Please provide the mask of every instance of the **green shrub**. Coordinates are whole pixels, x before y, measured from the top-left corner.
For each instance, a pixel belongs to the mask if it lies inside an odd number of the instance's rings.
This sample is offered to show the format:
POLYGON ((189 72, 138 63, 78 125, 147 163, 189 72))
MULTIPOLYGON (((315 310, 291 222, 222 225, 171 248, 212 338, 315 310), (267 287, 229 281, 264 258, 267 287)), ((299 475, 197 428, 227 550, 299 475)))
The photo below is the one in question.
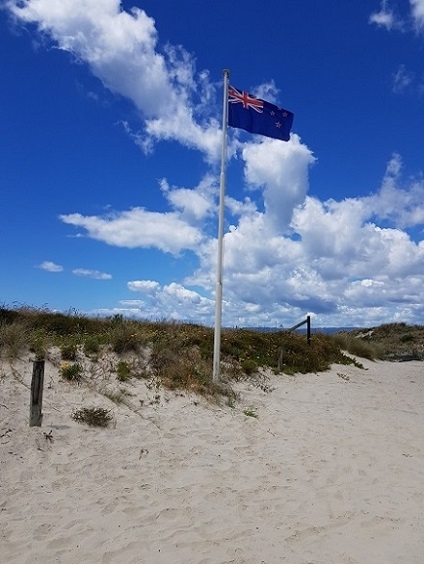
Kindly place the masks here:
POLYGON ((133 322, 122 322, 113 326, 109 334, 109 340, 113 350, 115 353, 120 354, 131 351, 138 352, 141 342, 137 328, 133 322))
POLYGON ((246 359, 241 362, 241 368, 244 373, 248 375, 252 374, 258 370, 258 366, 256 362, 254 360, 250 359, 246 359))
POLYGON ((254 408, 248 408, 243 411, 243 412, 245 416, 250 417, 257 419, 258 417, 258 416, 254 408))
POLYGON ((74 411, 71 416, 73 420, 79 423, 84 423, 90 426, 101 427, 105 428, 109 426, 113 419, 113 417, 110 411, 104 408, 98 407, 88 407, 84 408, 81 408, 74 411))
POLYGON ((401 336, 400 339, 401 342, 404 343, 413 342, 415 339, 414 335, 410 333, 406 333, 406 334, 401 336))
POLYGON ((212 383, 212 368, 211 363, 202 358, 198 347, 192 346, 182 349, 182 345, 179 339, 162 339, 155 342, 153 348, 150 361, 153 372, 166 387, 170 389, 184 389, 195 393, 206 394, 214 394, 214 389, 212 383))
POLYGON ((127 362, 121 361, 120 361, 117 366, 117 379, 122 382, 124 382, 132 378, 132 373, 130 368, 127 362))
POLYGON ((97 320, 92 319, 72 313, 73 314, 67 314, 56 312, 51 312, 42 310, 44 311, 32 312, 32 316, 34 319, 34 325, 38 327, 44 327, 48 332, 53 333, 61 337, 65 337, 78 334, 79 335, 96 330, 97 320))
POLYGON ((83 368, 79 363, 71 364, 67 362, 61 364, 59 372, 60 372, 61 377, 68 381, 79 382, 82 378, 83 368))
POLYGON ((124 325, 125 321, 123 315, 121 314, 115 314, 111 319, 110 317, 110 322, 113 328, 114 327, 118 327, 124 325))
POLYGON ((87 336, 84 341, 83 348, 84 354, 88 356, 97 355, 100 349, 100 342, 98 337, 96 336, 87 336))

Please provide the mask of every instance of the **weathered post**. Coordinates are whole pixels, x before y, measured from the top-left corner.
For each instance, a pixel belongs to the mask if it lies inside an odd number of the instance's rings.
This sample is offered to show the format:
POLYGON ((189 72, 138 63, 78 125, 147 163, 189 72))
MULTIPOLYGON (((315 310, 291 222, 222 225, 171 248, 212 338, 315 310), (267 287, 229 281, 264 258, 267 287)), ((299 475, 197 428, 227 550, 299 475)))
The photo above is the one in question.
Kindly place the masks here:
POLYGON ((44 379, 44 372, 45 360, 36 360, 33 364, 33 369, 31 385, 30 410, 29 426, 41 426, 43 417, 42 410, 43 389, 44 379))
POLYGON ((307 325, 307 341, 308 345, 310 345, 311 339, 311 319, 309 315, 308 315, 306 319, 307 325))
POLYGON ((278 367, 278 372, 281 372, 282 370, 283 363, 284 349, 282 345, 281 347, 279 347, 278 367))

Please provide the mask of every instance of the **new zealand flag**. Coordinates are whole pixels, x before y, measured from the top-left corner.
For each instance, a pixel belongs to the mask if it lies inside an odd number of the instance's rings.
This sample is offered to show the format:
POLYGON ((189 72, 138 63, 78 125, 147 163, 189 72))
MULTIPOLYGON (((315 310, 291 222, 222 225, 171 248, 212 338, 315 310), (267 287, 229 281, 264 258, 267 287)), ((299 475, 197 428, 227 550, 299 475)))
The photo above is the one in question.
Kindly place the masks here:
POLYGON ((292 112, 281 108, 259 98, 257 98, 248 93, 229 86, 228 91, 228 125, 232 127, 243 129, 251 133, 255 133, 269 137, 279 139, 286 141, 290 140, 290 131, 292 126, 294 115, 292 112))

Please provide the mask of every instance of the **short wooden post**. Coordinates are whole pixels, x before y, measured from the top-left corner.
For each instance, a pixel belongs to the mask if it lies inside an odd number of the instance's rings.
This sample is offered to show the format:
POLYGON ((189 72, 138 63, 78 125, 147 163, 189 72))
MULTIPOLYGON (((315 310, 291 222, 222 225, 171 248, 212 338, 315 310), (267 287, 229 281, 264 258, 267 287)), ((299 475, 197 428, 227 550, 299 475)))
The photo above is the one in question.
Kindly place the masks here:
POLYGON ((307 341, 308 345, 310 345, 311 339, 311 319, 309 315, 308 315, 306 319, 307 325, 307 341))
POLYGON ((41 426, 43 417, 42 410, 43 389, 44 379, 44 372, 45 360, 36 360, 33 364, 33 369, 31 385, 30 412, 29 426, 41 426))
POLYGON ((278 371, 280 372, 282 371, 283 361, 284 350, 282 346, 280 347, 279 348, 278 366, 278 371))

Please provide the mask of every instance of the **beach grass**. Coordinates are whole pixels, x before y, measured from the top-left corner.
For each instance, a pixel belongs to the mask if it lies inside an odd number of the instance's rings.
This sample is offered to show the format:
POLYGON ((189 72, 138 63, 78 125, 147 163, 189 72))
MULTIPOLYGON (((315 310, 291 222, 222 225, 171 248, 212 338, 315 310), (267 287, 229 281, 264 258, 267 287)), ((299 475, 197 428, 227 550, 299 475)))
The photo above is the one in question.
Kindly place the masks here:
MULTIPOLYGON (((53 347, 59 348, 62 362, 61 376, 68 381, 80 381, 84 376, 82 358, 87 357, 95 363, 102 351, 111 351, 119 358, 111 369, 119 382, 126 382, 134 378, 154 378, 166 388, 173 390, 185 390, 205 396, 227 395, 230 387, 212 383, 212 370, 214 332, 212 328, 196 324, 161 320, 155 321, 127 319, 120 315, 105 318, 85 316, 73 311, 66 314, 28 307, 0 307, 0 352, 10 358, 16 358, 28 348, 39 358, 46 358, 53 347)), ((270 331, 224 328, 221 334, 221 378, 226 383, 253 376, 265 368, 277 374, 315 373, 327 371, 333 363, 362 365, 356 358, 377 359, 386 358, 393 352, 393 342, 398 343, 403 351, 418 347, 423 333, 404 324, 392 324, 379 328, 328 335, 323 333, 313 334, 309 344, 304 334, 282 330, 270 331)))

